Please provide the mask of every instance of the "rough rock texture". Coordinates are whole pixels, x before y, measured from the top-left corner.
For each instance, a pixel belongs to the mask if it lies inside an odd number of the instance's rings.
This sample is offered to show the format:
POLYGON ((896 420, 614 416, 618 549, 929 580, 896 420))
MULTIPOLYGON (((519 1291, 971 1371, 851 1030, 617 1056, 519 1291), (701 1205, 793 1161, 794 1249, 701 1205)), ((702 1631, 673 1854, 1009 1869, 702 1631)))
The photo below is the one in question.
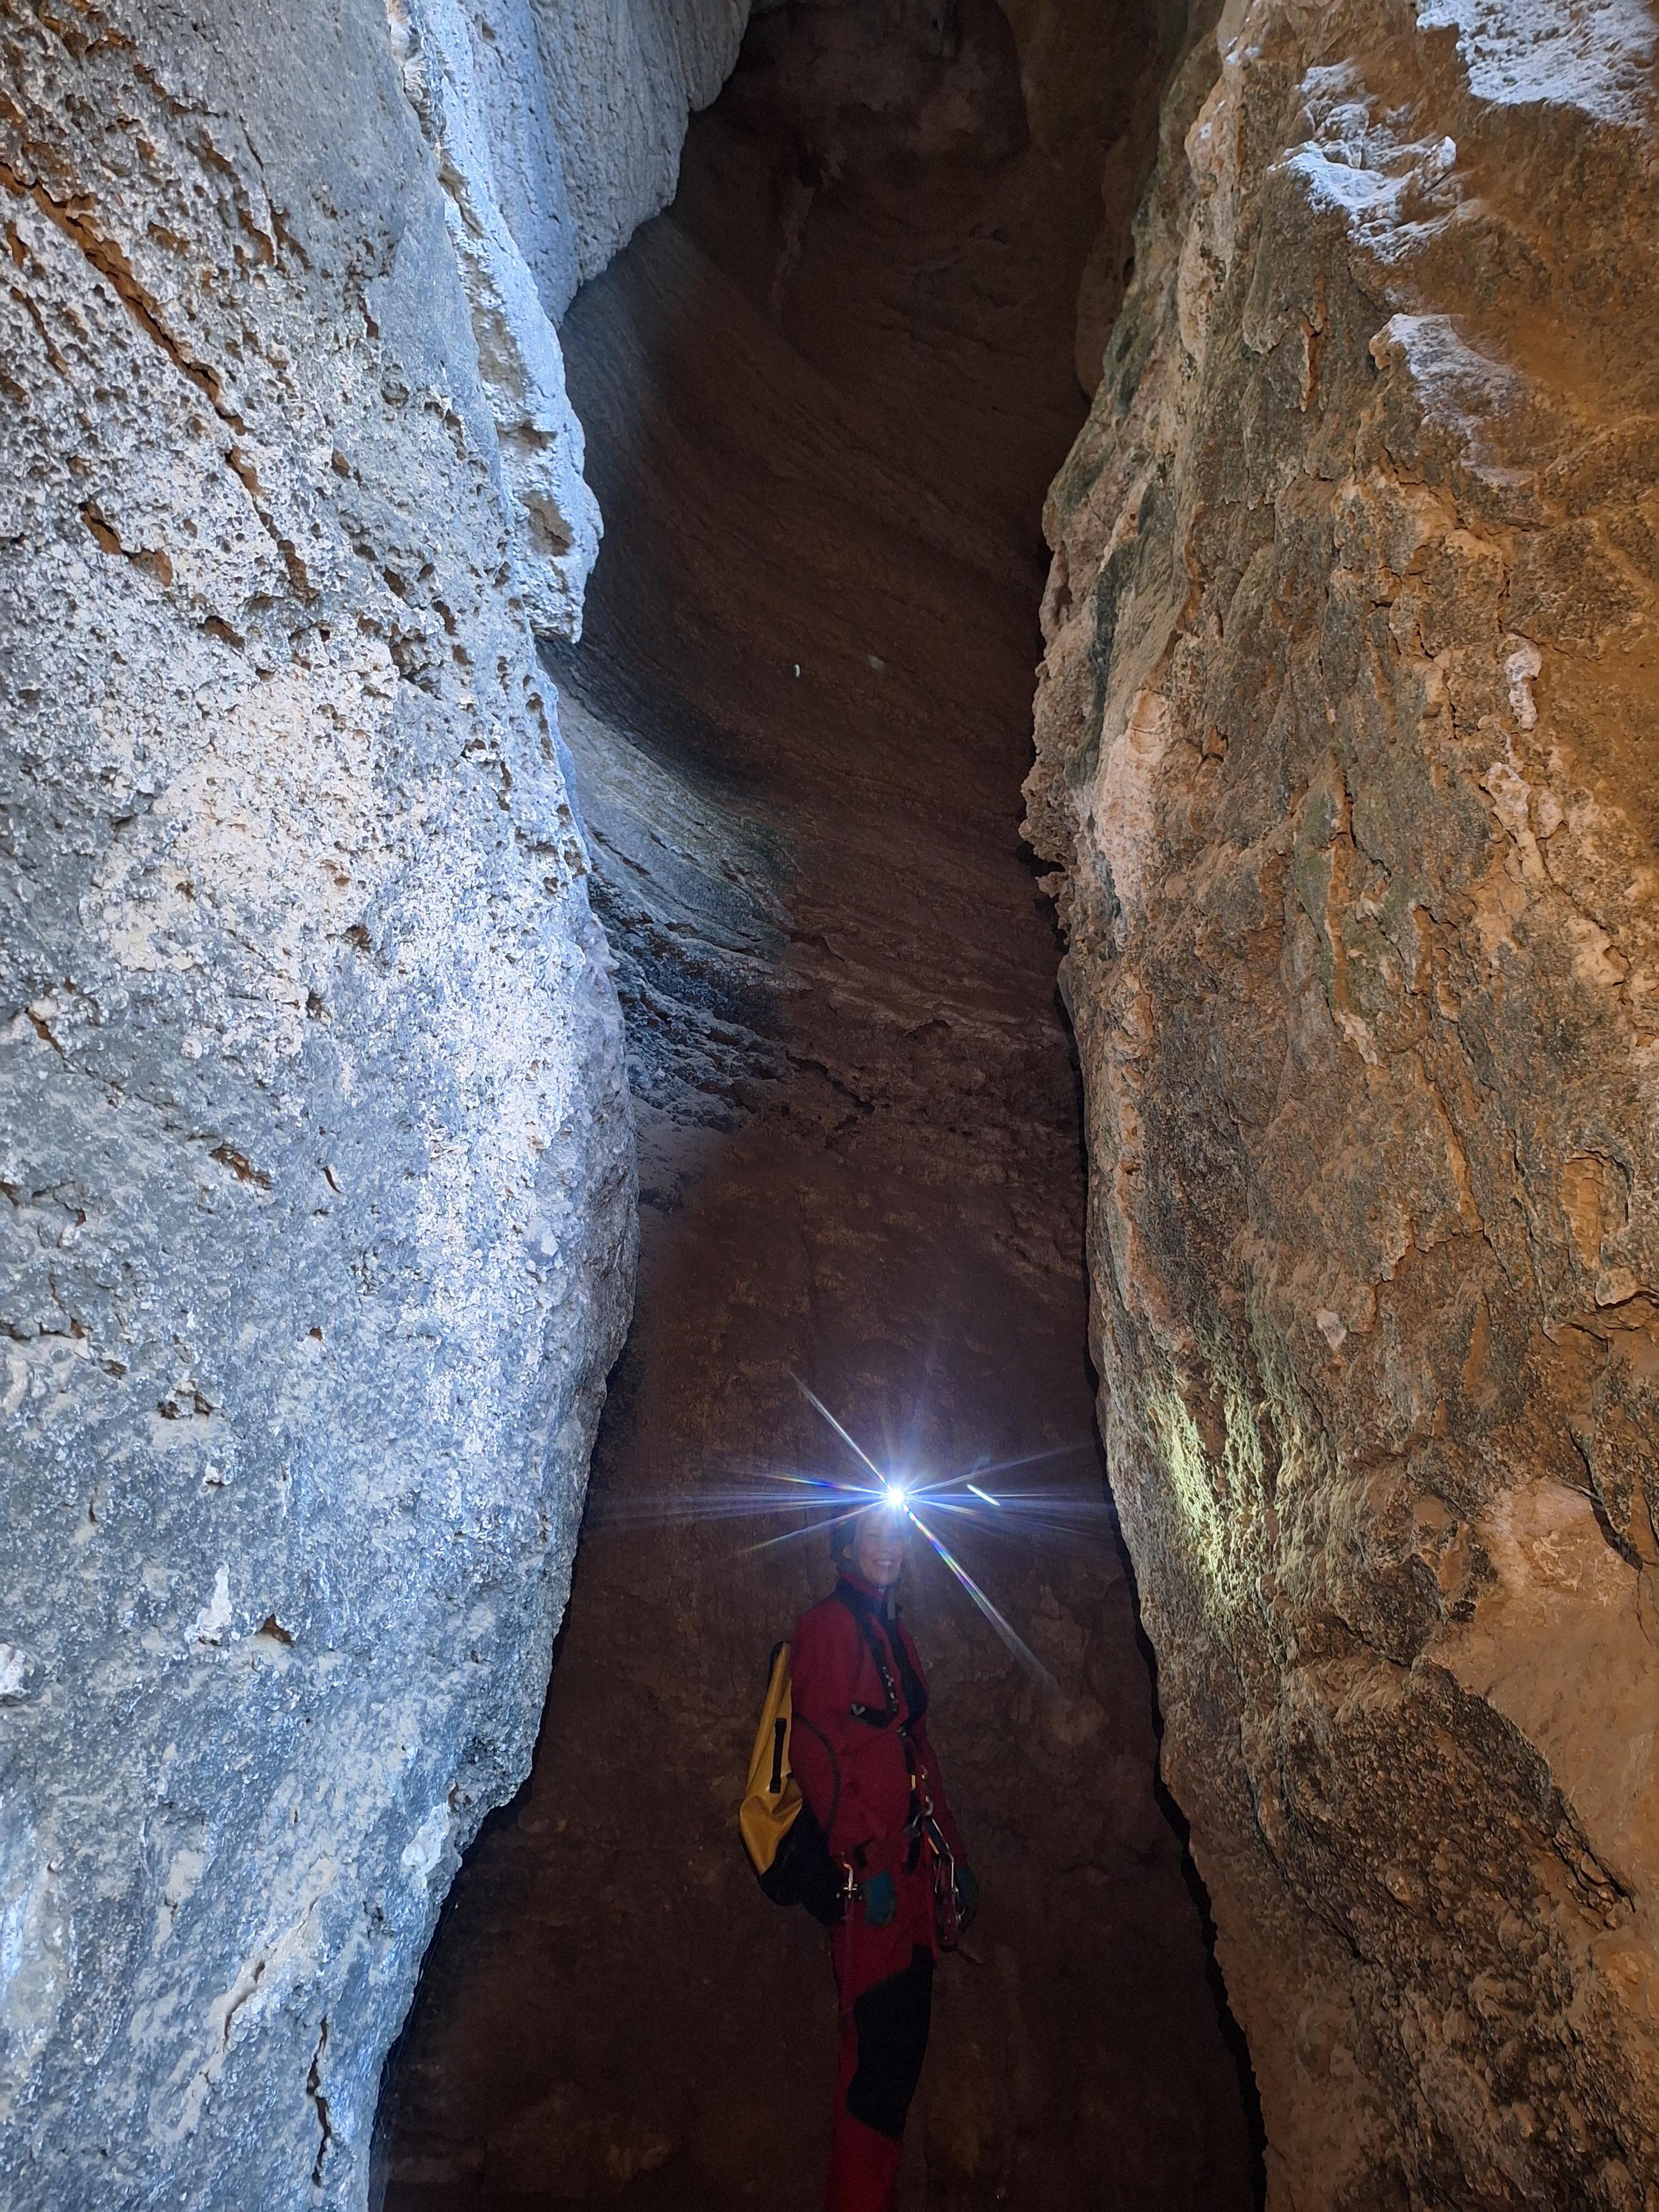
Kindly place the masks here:
POLYGON ((763 1088, 784 1073, 777 1036, 788 924, 781 894, 790 865, 776 826, 757 817, 744 779, 721 766, 722 732, 684 701, 663 702, 653 677, 617 637, 615 659, 543 647, 543 658, 560 684, 562 731, 569 752, 594 866, 590 894, 611 947, 627 1036, 629 1078, 640 1143, 642 1204, 662 1204, 699 1153, 696 1132, 738 1127, 763 1088))
POLYGON ((688 112, 708 103, 730 70, 750 9, 746 0, 386 0, 387 22, 408 95, 437 155, 447 228, 468 302, 481 381, 495 427, 501 487, 512 527, 514 578, 532 629, 544 636, 579 637, 582 590, 596 554, 601 522, 582 475, 583 433, 568 405, 556 327, 581 281, 599 272, 638 225, 672 198, 688 112))
POLYGON ((750 13, 750 0, 518 0, 530 8, 539 33, 547 99, 559 149, 574 241, 575 283, 598 275, 643 221, 666 205, 673 195, 688 114, 711 101, 732 68, 750 13))
POLYGON ((447 234, 470 312, 479 378, 494 427, 501 494, 512 528, 514 580, 532 629, 547 635, 579 636, 582 591, 597 551, 600 526, 598 507, 582 477, 582 434, 566 396, 562 360, 552 320, 574 288, 574 238, 564 200, 557 143, 550 137, 533 24, 520 3, 470 15, 458 0, 392 0, 387 19, 408 95, 436 153, 447 234))
MULTIPOLYGON (((946 1965, 900 2195, 906 2212, 1085 2206, 1109 2212, 1238 2212, 1251 2201, 1249 2137, 1240 2082, 1208 1984, 1201 1927, 1155 1786, 1153 1709, 1128 1581, 1104 1510, 1085 1358, 1079 1101, 1054 984, 1054 927, 1016 836, 1042 578, 1041 496, 1083 413, 1071 356, 1077 275, 1100 216, 1097 174, 1074 174, 1032 142, 1012 36, 990 0, 961 7, 949 37, 932 3, 788 10, 757 24, 727 92, 689 133, 678 199, 574 305, 562 330, 607 529, 580 647, 555 657, 641 1097, 641 1258, 639 1312, 596 1448, 592 1499, 533 1777, 471 1854, 434 1947, 385 2100, 390 2212, 491 2212, 601 2199, 636 2212, 821 2203, 834 2064, 835 2006, 821 1931, 759 1895, 734 1826, 767 1652, 827 1577, 827 1549, 769 1474, 848 1466, 789 1379, 805 1374, 879 1448, 937 1468, 1054 1454, 988 1479, 1051 1496, 1036 1536, 965 1528, 960 1549, 1060 1686, 1025 1672, 939 1566, 919 1561, 909 1604, 933 1674, 937 1734, 985 1887, 974 1953, 946 1965)), ((1125 55, 1144 52, 1145 26, 1126 10, 1125 55)))
POLYGON ((1659 2204, 1659 1218, 1654 1185, 1659 1008, 1652 763, 1659 736, 1659 337, 1652 15, 1632 0, 1364 0, 1364 4, 1234 3, 1175 81, 1128 300, 1091 418, 1055 485, 1030 831, 1057 875, 1088 1101, 1094 1327, 1115 1483, 1160 1666, 1166 1775, 1188 1814, 1262 2095, 1277 2207, 1659 2204))
MULTIPOLYGON (((616 1003, 527 620, 537 594, 520 560, 526 479, 512 437, 551 441, 556 505, 576 540, 590 516, 549 349, 532 358, 520 253, 490 210, 454 13, 433 9, 429 51, 450 73, 420 128, 376 0, 76 8, 4 0, 0 23, 0 559, 5 611, 0 1364, 6 1425, 0 1672, 0 2162, 10 2207, 359 2203, 379 2069, 460 1847, 526 1769, 565 1590, 594 1420, 629 1305, 633 1170, 616 1003)), ((553 618, 574 616, 577 560, 553 618)))

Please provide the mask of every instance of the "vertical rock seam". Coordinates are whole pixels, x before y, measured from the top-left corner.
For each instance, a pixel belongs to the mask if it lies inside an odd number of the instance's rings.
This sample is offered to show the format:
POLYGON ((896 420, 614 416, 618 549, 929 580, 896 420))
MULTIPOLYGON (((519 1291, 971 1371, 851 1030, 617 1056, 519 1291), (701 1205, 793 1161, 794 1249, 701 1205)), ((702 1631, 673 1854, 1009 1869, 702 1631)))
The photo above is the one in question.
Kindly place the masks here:
POLYGON ((494 0, 488 8, 459 0, 385 0, 387 24, 407 94, 436 154, 447 231, 470 311, 478 372, 495 428, 498 484, 511 523, 514 580, 533 631, 548 638, 580 638, 582 592, 596 556, 602 524, 583 474, 583 434, 568 401, 556 326, 580 282, 598 273, 637 227, 672 198, 689 112, 710 101, 732 67, 749 13, 748 0, 699 0, 690 8, 660 0, 494 0))
POLYGON ((1659 1221, 1655 1187, 1659 988, 1651 758, 1659 737, 1659 326, 1652 14, 1633 0, 1233 1, 1173 80, 1128 293, 1090 421, 1055 484, 1028 834, 1054 873, 1087 1091, 1093 1326, 1116 1489, 1159 1662, 1167 1767, 1214 1904, 1220 1955, 1260 2078, 1275 2207, 1652 2206, 1659 2198, 1659 1776, 1653 1759, 1659 1673, 1659 1221))
MULTIPOLYGON (((532 631, 573 639, 580 635, 582 592, 596 557, 601 526, 598 506, 582 476, 584 440, 566 392, 562 358, 550 314, 502 207, 492 144, 501 118, 485 74, 502 40, 492 24, 487 38, 456 0, 387 0, 387 21, 406 93, 437 155, 447 232, 470 309, 480 378, 490 411, 499 459, 500 490, 512 526, 514 579, 532 631)), ((545 99, 531 27, 508 10, 502 20, 522 33, 510 43, 509 61, 526 115, 540 119, 545 99)), ((531 179, 525 204, 562 213, 562 174, 556 145, 543 131, 540 173, 531 179)))
MULTIPOLYGON (((0 553, 6 614, 0 1111, 0 1385, 6 1416, 0 1666, 0 2163, 12 2208, 359 2206, 380 2067, 460 1849, 526 1769, 568 1581, 592 1434, 632 1295, 634 1171, 619 1018, 527 617, 534 596, 502 499, 497 365, 479 361, 480 286, 459 281, 499 246, 477 199, 444 187, 400 83, 379 0, 57 9, 6 0, 0 10, 0 553)), ((558 495, 586 516, 572 446, 558 495)))

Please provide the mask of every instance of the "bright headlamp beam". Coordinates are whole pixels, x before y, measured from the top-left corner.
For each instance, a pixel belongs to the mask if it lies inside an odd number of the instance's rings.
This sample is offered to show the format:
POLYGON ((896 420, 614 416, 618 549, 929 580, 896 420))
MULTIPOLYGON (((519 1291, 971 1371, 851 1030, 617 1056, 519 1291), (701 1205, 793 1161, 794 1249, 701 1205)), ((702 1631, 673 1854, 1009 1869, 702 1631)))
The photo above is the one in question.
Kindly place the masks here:
POLYGON ((807 1538, 822 1535, 826 1527, 833 1527, 856 1516, 857 1509, 848 1509, 830 1516, 827 1522, 816 1522, 761 1540, 744 1548, 744 1556, 749 1556, 807 1538))
POLYGON ((906 1489, 902 1482, 890 1479, 884 1485, 884 1496, 886 1504, 895 1510, 902 1510, 908 1504, 906 1489))
POLYGON ((916 1527, 1010 1651, 1059 1695, 1058 1686, 1050 1672, 1036 1656, 936 1534, 919 1516, 912 1515, 916 1527))
POLYGON ((792 1374, 792 1378, 805 1399, 825 1419, 868 1469, 884 1488, 887 1487, 887 1478, 817 1395, 799 1378, 792 1374))

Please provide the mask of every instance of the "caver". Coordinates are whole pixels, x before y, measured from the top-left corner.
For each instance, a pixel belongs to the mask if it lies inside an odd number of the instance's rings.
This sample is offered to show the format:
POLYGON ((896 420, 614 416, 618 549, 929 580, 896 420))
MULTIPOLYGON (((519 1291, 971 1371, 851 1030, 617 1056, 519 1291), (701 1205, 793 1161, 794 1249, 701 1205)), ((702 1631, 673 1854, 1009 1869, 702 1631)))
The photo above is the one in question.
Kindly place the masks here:
POLYGON ((927 2048, 935 1960, 971 1921, 978 1898, 926 1724, 928 1700, 920 1656, 896 1607, 896 1586, 904 1565, 907 1521, 903 1510, 878 1506, 838 1527, 836 1590, 798 1620, 793 1638, 790 1761, 807 1807, 823 1830, 832 1861, 843 1870, 847 1908, 830 1930, 830 1948, 841 2008, 841 2036, 826 2212, 884 2212, 893 2203, 903 2129, 927 2048))

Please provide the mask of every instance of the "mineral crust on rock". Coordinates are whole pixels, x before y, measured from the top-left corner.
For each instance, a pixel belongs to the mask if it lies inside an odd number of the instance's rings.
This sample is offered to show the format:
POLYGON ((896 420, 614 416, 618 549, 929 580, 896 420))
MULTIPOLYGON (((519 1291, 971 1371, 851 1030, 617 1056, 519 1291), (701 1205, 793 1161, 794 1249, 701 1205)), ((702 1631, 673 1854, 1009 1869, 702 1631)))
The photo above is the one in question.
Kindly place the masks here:
MULTIPOLYGON (((490 318, 532 261, 447 151, 487 106, 415 112, 375 0, 57 8, 0 3, 0 714, 4 730, 0 1133, 0 1383, 6 1429, 0 1625, 0 2170, 11 2208, 360 2205, 380 2063, 461 1847, 526 1767, 565 1593, 594 1423, 631 1298, 634 1171, 617 1010, 528 617, 534 600, 490 318)), ((557 497, 591 514, 568 446, 557 497)), ((520 416, 527 438, 562 435, 556 407, 520 416)))
POLYGON ((1261 2090, 1275 2207, 1650 2206, 1659 2202, 1659 1213, 1655 1188, 1659 989, 1653 763, 1659 743, 1659 265, 1651 12, 1631 0, 1234 2, 1173 80, 1130 290, 1090 422, 1055 485, 1029 834, 1056 872, 1087 1091, 1094 1328, 1116 1489, 1159 1662, 1168 1778, 1188 1814, 1261 2090))

